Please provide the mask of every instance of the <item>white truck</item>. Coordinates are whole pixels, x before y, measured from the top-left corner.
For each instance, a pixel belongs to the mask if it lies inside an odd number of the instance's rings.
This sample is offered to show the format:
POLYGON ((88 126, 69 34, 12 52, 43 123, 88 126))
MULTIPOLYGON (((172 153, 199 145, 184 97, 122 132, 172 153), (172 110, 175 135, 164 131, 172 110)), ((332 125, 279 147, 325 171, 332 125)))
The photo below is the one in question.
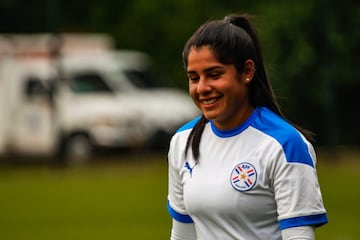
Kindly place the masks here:
POLYGON ((141 83, 145 83, 150 60, 145 54, 134 51, 119 51, 112 47, 111 38, 105 35, 65 34, 61 36, 62 44, 53 49, 49 43, 54 38, 49 34, 23 35, 13 35, 0 36, 0 155, 5 156, 44 157, 57 157, 54 159, 70 159, 76 161, 83 161, 89 159, 97 148, 132 148, 153 147, 166 144, 171 134, 182 124, 199 114, 187 93, 175 88, 159 88, 141 87, 141 83))

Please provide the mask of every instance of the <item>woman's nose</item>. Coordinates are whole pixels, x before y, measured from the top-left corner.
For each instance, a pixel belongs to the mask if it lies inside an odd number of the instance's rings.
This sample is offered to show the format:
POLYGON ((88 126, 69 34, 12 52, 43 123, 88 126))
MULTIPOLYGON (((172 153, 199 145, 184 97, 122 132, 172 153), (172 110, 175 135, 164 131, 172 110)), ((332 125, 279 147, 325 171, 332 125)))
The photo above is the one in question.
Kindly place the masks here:
POLYGON ((211 85, 210 87, 209 82, 205 79, 207 78, 200 78, 199 82, 198 80, 197 89, 197 93, 199 94, 203 94, 208 92, 211 91, 211 85))

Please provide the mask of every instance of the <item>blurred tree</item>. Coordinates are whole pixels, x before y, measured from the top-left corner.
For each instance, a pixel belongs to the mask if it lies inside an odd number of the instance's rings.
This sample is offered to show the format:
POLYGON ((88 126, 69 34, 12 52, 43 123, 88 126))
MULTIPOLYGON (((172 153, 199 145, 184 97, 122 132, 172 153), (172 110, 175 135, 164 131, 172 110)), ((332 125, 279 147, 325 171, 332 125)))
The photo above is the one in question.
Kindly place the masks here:
POLYGON ((355 2, 325 1, 312 1, 306 0, 296 3, 278 0, 273 2, 271 7, 262 5, 256 10, 261 13, 259 18, 260 26, 260 32, 264 41, 266 59, 270 66, 269 71, 284 110, 290 118, 302 125, 316 132, 319 143, 333 146, 338 143, 347 144, 360 144, 359 140, 349 136, 360 135, 359 128, 354 127, 360 120, 359 111, 352 111, 356 101, 351 100, 356 93, 355 89, 360 90, 359 71, 357 65, 359 61, 359 47, 360 31, 357 26, 360 20, 359 6, 355 2))
POLYGON ((158 64, 157 68, 159 75, 168 75, 167 79, 183 89, 187 89, 187 81, 182 66, 181 51, 186 40, 200 24, 209 19, 222 17, 226 14, 244 12, 254 15, 270 77, 281 102, 283 109, 290 119, 317 133, 319 144, 360 144, 358 122, 360 122, 360 114, 356 107, 357 94, 360 90, 360 72, 358 66, 360 51, 359 47, 360 31, 358 27, 360 23, 360 12, 359 3, 354 0, 345 1, 331 0, 289 2, 285 0, 277 0, 265 3, 254 1, 225 1, 217 0, 209 1, 201 0, 195 1, 187 0, 170 2, 163 0, 154 1, 140 0, 90 0, 86 1, 54 0, 0 0, 0 32, 30 32, 53 31, 100 32, 112 34, 118 48, 129 48, 142 50, 152 55, 158 64))

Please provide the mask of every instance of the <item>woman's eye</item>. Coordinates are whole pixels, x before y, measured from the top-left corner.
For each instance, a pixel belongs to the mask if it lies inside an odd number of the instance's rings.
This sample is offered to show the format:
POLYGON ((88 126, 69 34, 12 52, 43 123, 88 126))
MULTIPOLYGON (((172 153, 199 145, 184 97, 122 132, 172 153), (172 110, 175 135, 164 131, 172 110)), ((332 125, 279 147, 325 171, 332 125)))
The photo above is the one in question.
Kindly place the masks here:
POLYGON ((197 76, 188 76, 188 79, 193 82, 200 80, 199 79, 199 77, 197 76))
POLYGON ((218 72, 214 72, 216 73, 211 73, 210 72, 209 77, 215 79, 219 78, 222 74, 218 72))

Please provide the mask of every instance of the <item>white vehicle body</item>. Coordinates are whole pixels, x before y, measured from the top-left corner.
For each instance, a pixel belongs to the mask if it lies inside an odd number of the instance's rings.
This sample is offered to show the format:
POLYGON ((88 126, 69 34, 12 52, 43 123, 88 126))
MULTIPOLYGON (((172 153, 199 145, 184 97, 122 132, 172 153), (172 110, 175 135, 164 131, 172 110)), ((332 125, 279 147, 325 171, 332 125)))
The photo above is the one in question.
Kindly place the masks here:
MULTIPOLYGON (((172 88, 138 88, 130 79, 129 72, 136 72, 140 73, 148 60, 146 55, 136 52, 120 52, 108 46, 97 48, 92 47, 96 41, 92 37, 91 47, 87 47, 75 44, 62 48, 61 57, 55 59, 46 54, 39 54, 39 50, 28 49, 20 50, 27 54, 16 53, 13 46, 5 46, 6 41, 0 42, 0 155, 6 155, 11 153, 28 156, 53 156, 57 154, 81 156, 86 155, 95 147, 144 147, 158 140, 159 133, 170 135, 183 123, 199 114, 188 95, 180 90, 172 88)), ((19 36, 23 41, 27 36, 19 36)), ((85 36, 80 40, 89 40, 85 36)))
POLYGON ((54 74, 46 61, 32 61, 24 60, 18 61, 12 58, 1 58, 0 69, 0 94, 1 98, 0 103, 0 147, 1 153, 17 153, 42 155, 54 151, 57 139, 53 137, 56 133, 56 121, 54 121, 54 111, 51 105, 51 101, 46 97, 41 94, 30 99, 26 93, 25 81, 33 81, 30 79, 45 79, 54 74))

